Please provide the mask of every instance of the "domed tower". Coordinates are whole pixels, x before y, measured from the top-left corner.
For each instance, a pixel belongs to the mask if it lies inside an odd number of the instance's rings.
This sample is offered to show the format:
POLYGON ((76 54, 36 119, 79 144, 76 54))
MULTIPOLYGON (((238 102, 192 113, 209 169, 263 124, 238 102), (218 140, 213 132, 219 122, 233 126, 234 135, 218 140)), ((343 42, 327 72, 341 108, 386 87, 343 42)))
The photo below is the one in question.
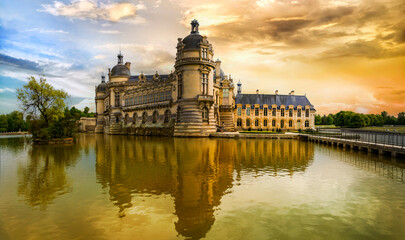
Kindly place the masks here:
POLYGON ((178 108, 177 112, 178 116, 178 121, 176 125, 174 135, 177 136, 206 136, 216 131, 213 106, 214 100, 214 89, 213 74, 215 67, 215 63, 213 60, 213 52, 212 45, 208 42, 207 37, 200 35, 198 30, 199 24, 197 20, 191 21, 191 33, 183 39, 178 39, 176 60, 175 65, 175 71, 178 81, 178 97, 177 95, 178 108))
POLYGON ((107 85, 105 82, 105 77, 103 74, 101 78, 101 82, 96 88, 96 125, 95 132, 98 133, 103 133, 104 131, 104 110, 105 108, 104 103, 105 95, 107 91, 107 85))

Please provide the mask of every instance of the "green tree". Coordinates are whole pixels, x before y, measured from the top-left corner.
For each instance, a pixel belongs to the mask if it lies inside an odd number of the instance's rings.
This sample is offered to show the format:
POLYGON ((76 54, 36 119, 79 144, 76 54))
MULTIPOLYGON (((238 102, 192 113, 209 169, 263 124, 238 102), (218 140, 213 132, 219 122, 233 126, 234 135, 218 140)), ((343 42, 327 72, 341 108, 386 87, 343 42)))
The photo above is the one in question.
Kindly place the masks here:
POLYGON ((398 112, 397 123, 399 125, 405 125, 405 112, 400 112, 399 114, 398 112))
POLYGON ((5 115, 0 115, 0 132, 8 132, 8 123, 7 116, 5 115))
POLYGON ((321 125, 322 123, 322 119, 320 115, 316 114, 315 117, 315 125, 321 125))
POLYGON ((24 112, 36 116, 38 111, 46 127, 48 127, 51 121, 58 120, 58 118, 63 117, 63 109, 65 108, 65 104, 64 100, 68 97, 68 94, 62 90, 57 90, 52 87, 45 79, 41 77, 38 82, 33 76, 31 76, 27 85, 24 85, 22 89, 17 89, 17 97, 20 102, 24 112))
POLYGON ((325 124, 328 125, 333 125, 334 121, 333 116, 334 115, 330 114, 326 117, 325 122, 325 124))
POLYGON ((354 114, 351 114, 349 121, 349 125, 348 126, 353 128, 357 128, 364 127, 365 125, 364 117, 360 114, 356 113, 352 113, 354 114))

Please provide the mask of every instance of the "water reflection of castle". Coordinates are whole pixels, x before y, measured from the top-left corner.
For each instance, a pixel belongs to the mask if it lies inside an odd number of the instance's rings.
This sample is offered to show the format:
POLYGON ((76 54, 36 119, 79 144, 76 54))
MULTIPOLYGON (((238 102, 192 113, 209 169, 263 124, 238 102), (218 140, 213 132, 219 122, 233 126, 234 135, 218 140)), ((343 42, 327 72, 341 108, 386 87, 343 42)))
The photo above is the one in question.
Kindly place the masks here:
POLYGON ((163 193, 172 195, 174 199, 175 210, 178 220, 175 224, 176 231, 183 236, 198 239, 205 236, 215 221, 214 213, 215 207, 219 205, 222 197, 229 189, 233 187, 234 181, 240 179, 242 170, 257 173, 280 175, 291 175, 295 172, 303 172, 309 165, 314 153, 313 146, 305 142, 295 141, 267 141, 263 139, 251 140, 203 139, 186 139, 133 137, 133 141, 123 136, 108 136, 96 135, 96 142, 97 156, 96 169, 98 181, 104 187, 109 189, 110 199, 119 209, 119 216, 124 218, 126 209, 131 208, 132 196, 137 193, 159 194, 163 193), (233 179, 235 171, 238 179, 233 179))

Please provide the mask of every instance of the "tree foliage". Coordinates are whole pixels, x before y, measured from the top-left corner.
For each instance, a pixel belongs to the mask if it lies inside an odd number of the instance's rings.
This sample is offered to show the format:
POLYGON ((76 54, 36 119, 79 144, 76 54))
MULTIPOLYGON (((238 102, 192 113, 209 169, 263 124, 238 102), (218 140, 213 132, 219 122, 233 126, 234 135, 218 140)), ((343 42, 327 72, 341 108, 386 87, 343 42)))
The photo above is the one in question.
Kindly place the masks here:
POLYGON ((8 114, 0 115, 0 132, 12 132, 23 131, 27 131, 29 127, 29 121, 24 119, 24 114, 18 111, 14 111, 8 114))
POLYGON ((41 77, 38 82, 33 76, 31 76, 27 85, 24 85, 22 89, 17 89, 17 97, 21 104, 22 108, 24 112, 35 116, 39 113, 46 127, 53 121, 57 121, 59 117, 63 117, 63 111, 65 107, 65 101, 68 96, 68 94, 62 90, 58 90, 53 88, 45 79, 41 77))
POLYGON ((341 111, 335 114, 329 114, 328 116, 324 115, 323 116, 317 115, 315 117, 315 125, 331 125, 333 124, 340 127, 347 127, 356 128, 370 126, 383 126, 384 124, 391 125, 405 125, 405 112, 398 113, 398 117, 388 115, 386 111, 381 112, 381 114, 363 114, 357 113, 350 111, 341 111))

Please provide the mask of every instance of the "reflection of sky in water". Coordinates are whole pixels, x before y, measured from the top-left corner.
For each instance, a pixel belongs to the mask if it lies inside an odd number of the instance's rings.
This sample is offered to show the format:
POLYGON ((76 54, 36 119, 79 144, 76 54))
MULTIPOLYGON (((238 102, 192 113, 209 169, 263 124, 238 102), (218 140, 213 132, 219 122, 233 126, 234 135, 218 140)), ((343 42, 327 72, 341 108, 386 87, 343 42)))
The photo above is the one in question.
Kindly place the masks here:
POLYGON ((97 239, 107 239, 116 238, 131 239, 135 236, 145 239, 197 238, 220 239, 269 239, 360 238, 380 239, 386 237, 395 238, 405 233, 405 187, 399 174, 405 170, 401 164, 388 163, 376 156, 347 151, 294 140, 230 139, 141 138, 120 136, 80 135, 77 144, 61 146, 32 146, 19 139, 0 139, 1 156, 0 183, 0 238, 26 239, 29 235, 34 238, 53 237, 97 239))

